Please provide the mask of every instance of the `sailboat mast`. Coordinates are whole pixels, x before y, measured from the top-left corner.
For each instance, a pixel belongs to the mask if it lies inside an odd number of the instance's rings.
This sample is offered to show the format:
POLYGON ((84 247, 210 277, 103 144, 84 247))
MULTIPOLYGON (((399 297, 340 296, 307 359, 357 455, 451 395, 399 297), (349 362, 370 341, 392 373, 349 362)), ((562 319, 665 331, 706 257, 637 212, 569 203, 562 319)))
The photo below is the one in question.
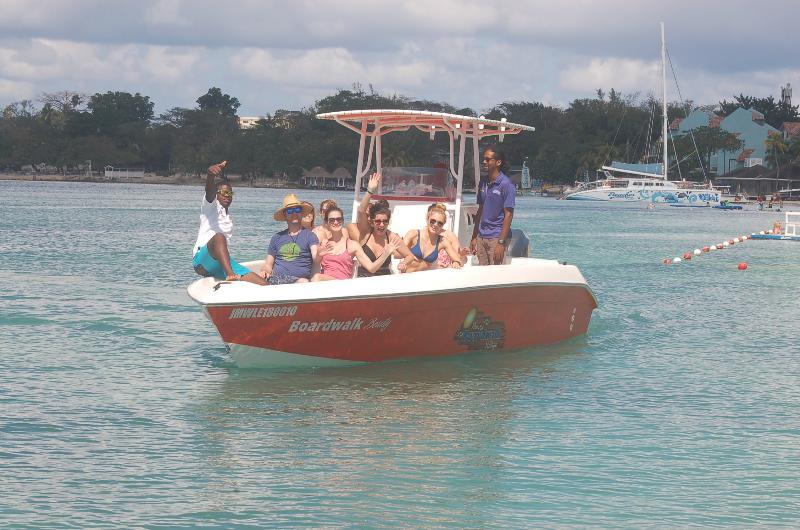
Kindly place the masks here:
POLYGON ((664 23, 660 22, 661 32, 661 49, 662 83, 662 124, 663 154, 663 176, 664 180, 668 180, 668 154, 667 149, 668 145, 667 138, 667 132, 668 128, 667 119, 667 106, 666 83, 666 55, 665 34, 664 23))

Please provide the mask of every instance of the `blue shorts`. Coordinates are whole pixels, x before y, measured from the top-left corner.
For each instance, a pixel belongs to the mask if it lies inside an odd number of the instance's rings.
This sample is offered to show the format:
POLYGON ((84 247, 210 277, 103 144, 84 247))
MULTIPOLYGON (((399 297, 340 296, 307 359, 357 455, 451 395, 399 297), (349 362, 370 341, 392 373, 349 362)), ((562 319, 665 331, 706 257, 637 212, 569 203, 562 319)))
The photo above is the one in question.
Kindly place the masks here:
POLYGON ((288 275, 271 275, 268 280, 269 285, 276 285, 291 284, 296 283, 299 279, 299 277, 288 275))
MULTIPOLYGON (((211 276, 217 279, 225 280, 226 274, 219 262, 211 256, 206 244, 193 256, 192 264, 195 269, 200 265, 211 276)), ((231 268, 235 274, 242 275, 248 274, 252 271, 238 263, 231 256, 230 261, 231 268)))

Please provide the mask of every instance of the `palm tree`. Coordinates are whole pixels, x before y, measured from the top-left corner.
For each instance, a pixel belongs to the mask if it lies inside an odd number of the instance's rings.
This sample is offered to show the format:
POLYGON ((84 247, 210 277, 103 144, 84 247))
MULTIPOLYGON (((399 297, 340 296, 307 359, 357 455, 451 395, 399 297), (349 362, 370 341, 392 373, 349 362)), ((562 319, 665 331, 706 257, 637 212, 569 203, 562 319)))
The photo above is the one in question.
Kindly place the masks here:
POLYGON ((773 133, 769 133, 764 142, 766 150, 766 161, 771 167, 775 167, 779 166, 781 161, 785 161, 781 155, 786 154, 789 149, 789 145, 781 134, 773 133))

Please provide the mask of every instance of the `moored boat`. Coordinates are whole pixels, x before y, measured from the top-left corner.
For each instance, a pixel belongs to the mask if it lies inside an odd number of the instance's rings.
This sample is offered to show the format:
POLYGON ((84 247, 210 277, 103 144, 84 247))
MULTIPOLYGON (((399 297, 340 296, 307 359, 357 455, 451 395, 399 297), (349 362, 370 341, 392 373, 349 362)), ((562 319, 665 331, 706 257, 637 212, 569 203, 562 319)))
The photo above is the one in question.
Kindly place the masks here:
MULTIPOLYGON (((441 357, 472 351, 508 351, 557 342, 586 333, 597 300, 577 267, 552 260, 529 258, 526 235, 515 229, 510 254, 503 265, 480 267, 471 258, 462 269, 437 269, 407 274, 264 287, 242 282, 221 282, 212 278, 198 279, 187 290, 214 325, 239 366, 320 366, 336 364, 385 361, 417 357, 441 357)), ((361 182, 373 166, 382 171, 381 146, 383 135, 414 128, 430 135, 448 134, 450 147, 449 163, 430 171, 387 171, 374 198, 387 200, 392 210, 391 229, 401 234, 418 225, 431 201, 443 202, 448 210, 447 227, 465 241, 471 237, 478 205, 463 205, 461 199, 467 143, 471 143, 475 179, 479 179, 479 138, 520 133, 533 127, 494 120, 423 111, 367 110, 320 114, 318 118, 335 120, 360 136, 353 215, 360 201, 361 182)), ((258 271, 262 262, 249 262, 244 265, 258 271)))
POLYGON ((721 199, 721 191, 714 188, 710 181, 703 183, 696 183, 683 180, 679 181, 669 181, 668 176, 669 159, 668 153, 667 101, 666 90, 666 48, 663 22, 661 28, 662 101, 662 163, 629 164, 614 162, 609 166, 603 165, 599 171, 600 175, 596 181, 577 183, 576 187, 565 193, 564 200, 581 200, 623 202, 645 201, 652 203, 666 203, 676 206, 717 206, 721 199))

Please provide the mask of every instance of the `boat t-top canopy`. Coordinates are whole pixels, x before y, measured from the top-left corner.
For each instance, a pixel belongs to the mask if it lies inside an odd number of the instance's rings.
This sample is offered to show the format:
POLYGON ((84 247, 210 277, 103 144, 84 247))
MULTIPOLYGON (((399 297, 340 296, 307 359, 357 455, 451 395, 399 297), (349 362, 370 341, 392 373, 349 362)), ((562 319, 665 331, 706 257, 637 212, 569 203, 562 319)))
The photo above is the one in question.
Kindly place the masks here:
POLYGON ((381 136, 394 132, 407 131, 413 127, 429 134, 432 141, 438 132, 446 133, 450 139, 449 160, 449 170, 457 181, 457 201, 461 198, 466 140, 473 139, 473 165, 475 173, 475 183, 479 181, 479 139, 496 135, 501 143, 507 134, 518 134, 523 131, 534 131, 535 127, 508 122, 505 118, 499 120, 437 112, 416 110, 384 109, 365 109, 323 113, 316 115, 320 119, 333 120, 360 135, 359 153, 356 171, 356 196, 359 191, 362 179, 372 167, 373 153, 375 158, 375 166, 378 172, 382 170, 381 147, 381 136), (456 142, 458 142, 458 156, 456 161, 456 142), (370 138, 369 147, 366 146, 366 137, 370 138))
POLYGON ((534 131, 535 127, 507 122, 505 118, 498 120, 437 112, 413 110, 369 109, 323 113, 316 115, 320 119, 334 120, 358 133, 362 131, 364 125, 370 125, 374 126, 369 135, 380 135, 399 130, 407 130, 413 126, 425 132, 435 131, 437 127, 441 130, 460 130, 465 132, 468 137, 476 136, 480 137, 494 135, 517 134, 523 131, 534 131))

